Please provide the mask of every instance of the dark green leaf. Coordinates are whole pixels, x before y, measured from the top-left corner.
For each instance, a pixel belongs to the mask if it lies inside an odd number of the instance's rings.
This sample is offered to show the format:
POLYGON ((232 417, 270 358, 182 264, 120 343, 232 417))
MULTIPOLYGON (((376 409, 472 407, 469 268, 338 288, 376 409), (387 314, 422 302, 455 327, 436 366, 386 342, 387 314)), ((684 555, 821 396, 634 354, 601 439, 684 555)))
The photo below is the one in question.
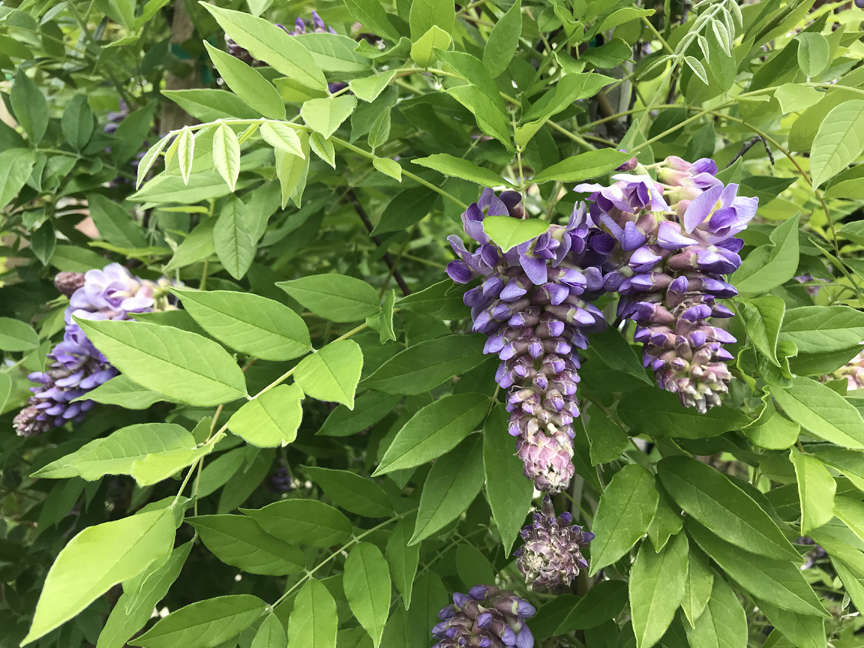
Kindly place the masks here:
POLYGON ((351 525, 348 519, 336 509, 318 500, 300 499, 289 499, 275 502, 261 509, 240 509, 243 513, 249 516, 261 526, 264 531, 290 544, 306 544, 317 547, 326 547, 337 544, 347 538, 351 532, 351 525))

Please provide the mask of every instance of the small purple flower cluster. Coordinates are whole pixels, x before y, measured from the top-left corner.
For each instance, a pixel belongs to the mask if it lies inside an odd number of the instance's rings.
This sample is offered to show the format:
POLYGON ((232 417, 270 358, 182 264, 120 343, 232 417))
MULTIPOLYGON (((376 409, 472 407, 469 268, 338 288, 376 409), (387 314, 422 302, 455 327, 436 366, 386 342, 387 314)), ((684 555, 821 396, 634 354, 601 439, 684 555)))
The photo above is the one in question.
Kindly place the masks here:
POLYGON ((594 534, 572 523, 573 517, 568 511, 556 517, 554 508, 550 499, 546 497, 543 501, 541 511, 534 511, 532 523, 520 530, 524 545, 514 553, 518 558, 518 566, 530 588, 536 591, 554 592, 566 589, 582 569, 587 569, 588 563, 580 550, 593 539, 594 534))
POLYGON ((614 242, 610 236, 573 218, 566 226, 553 225, 542 235, 506 251, 490 240, 483 227, 486 216, 524 217, 520 194, 508 191, 499 196, 486 189, 477 203, 470 205, 462 217, 465 230, 480 246, 471 253, 458 236, 450 236, 448 240, 459 258, 448 265, 447 272, 455 282, 466 283, 479 276, 482 284, 465 292, 464 303, 471 308, 474 330, 488 336, 483 353, 498 355, 501 361, 496 376, 497 383, 508 391, 509 433, 517 438, 517 452, 525 466, 525 473, 540 490, 556 492, 566 487, 573 475, 572 423, 579 413, 576 395, 580 362, 577 349, 587 347, 586 333, 605 327, 603 313, 587 300, 602 290, 603 278, 598 268, 614 242))
POLYGON ((62 272, 55 277, 55 288, 71 298, 65 313, 65 338, 48 353, 48 365, 45 371, 31 373, 28 378, 39 385, 31 388, 33 395, 14 419, 13 425, 20 436, 33 436, 63 425, 68 421, 80 421, 94 403, 89 400, 75 400, 119 373, 93 345, 73 317, 98 320, 126 320, 136 313, 175 308, 167 289, 172 283, 164 278, 156 282, 135 277, 123 266, 113 263, 100 270, 90 270, 86 274, 62 272))
POLYGON ((745 228, 756 213, 758 198, 737 196, 738 184, 723 185, 716 177, 717 167, 712 160, 702 159, 692 164, 672 155, 657 167, 657 181, 645 174, 620 174, 613 176, 614 183, 609 186, 586 183, 575 186, 576 192, 589 194, 589 219, 614 237, 618 243, 608 259, 612 269, 605 273, 604 288, 619 293, 618 316, 637 322, 634 340, 643 344, 643 363, 652 369, 661 388, 678 394, 683 405, 704 412, 720 403, 731 376, 725 363, 733 357, 722 345, 736 341, 726 330, 708 324, 708 317, 727 318, 734 314, 716 300, 735 296, 738 292, 724 278, 742 264, 738 253, 744 242, 734 236, 745 228))
POLYGON ((458 592, 453 594, 453 603, 443 608, 438 615, 441 620, 432 630, 434 637, 439 640, 433 648, 502 648, 506 647, 533 648, 534 638, 525 621, 536 614, 535 608, 529 603, 510 592, 499 589, 493 586, 478 585, 471 588, 468 595, 458 592))

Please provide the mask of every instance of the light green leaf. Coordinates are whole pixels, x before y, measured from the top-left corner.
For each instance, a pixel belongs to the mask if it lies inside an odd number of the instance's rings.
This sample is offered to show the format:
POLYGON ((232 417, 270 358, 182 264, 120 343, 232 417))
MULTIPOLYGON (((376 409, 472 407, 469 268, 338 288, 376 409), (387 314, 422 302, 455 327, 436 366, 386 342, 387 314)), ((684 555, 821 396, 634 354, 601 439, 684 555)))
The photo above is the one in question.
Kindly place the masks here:
POLYGON ((306 648, 336 648, 338 621, 336 603, 326 587, 314 578, 310 578, 297 594, 294 601, 294 605, 288 622, 288 645, 306 648))
POLYGON ((654 548, 655 552, 661 551, 666 545, 671 537, 679 533, 683 527, 683 520, 678 507, 673 504, 667 495, 661 492, 656 511, 654 516, 647 530, 648 536, 654 548))
POLYGON ((335 273, 312 275, 289 281, 277 282, 277 286, 284 290, 293 298, 317 315, 336 322, 345 322, 361 320, 377 311, 379 304, 378 294, 374 288, 360 279, 335 273))
POLYGON ((802 84, 793 84, 787 83, 776 88, 774 92, 774 96, 778 101, 784 114, 795 112, 802 112, 811 106, 815 104, 824 97, 823 93, 813 87, 802 84))
POLYGON ((761 245, 750 253, 739 268, 732 276, 731 281, 741 293, 762 293, 767 292, 791 279, 796 273, 799 261, 799 244, 798 240, 799 216, 796 214, 774 229, 770 236, 773 245, 761 245))
POLYGON ((304 132, 300 132, 298 136, 304 156, 300 158, 281 149, 274 149, 277 176, 279 180, 281 191, 281 207, 284 209, 290 199, 300 209, 307 178, 310 161, 309 156, 309 149, 310 143, 309 136, 304 132))
POLYGON ((221 515, 205 515, 189 517, 184 520, 195 528, 207 549, 223 562, 249 573, 276 576, 301 572, 305 561, 303 551, 268 534, 249 516, 223 514, 221 515))
POLYGON ((175 251, 171 259, 164 269, 165 273, 202 261, 215 253, 215 246, 213 238, 214 220, 208 219, 200 222, 183 240, 175 251))
POLYGON ((209 447, 198 449, 195 440, 185 428, 173 423, 146 423, 132 425, 121 428, 107 437, 93 440, 74 452, 50 463, 33 473, 32 477, 52 479, 79 477, 89 481, 96 480, 107 474, 129 474, 142 486, 153 484, 167 478, 209 451, 209 447))
POLYGON ((60 552, 49 570, 38 601, 30 629, 22 644, 30 643, 43 636, 82 611, 93 601, 118 583, 129 580, 148 569, 152 564, 161 562, 171 553, 175 529, 172 509, 160 509, 88 527, 73 537, 60 552))
POLYGON ((391 22, 386 11, 378 0, 345 0, 345 6, 353 17, 372 32, 395 42, 400 40, 400 35, 391 22))
POLYGON ((524 476, 522 464, 514 452, 515 443, 513 437, 505 433, 507 428, 506 413, 502 407, 496 406, 487 419, 483 434, 483 465, 486 484, 485 493, 500 536, 505 555, 509 554, 531 506, 533 491, 533 482, 524 476))
POLYGON ((343 95, 334 97, 311 99, 303 103, 300 114, 305 124, 326 138, 330 137, 351 114, 355 109, 357 102, 356 98, 350 95, 343 95))
POLYGON ((358 41, 351 36, 326 32, 310 31, 303 34, 297 34, 292 37, 309 51, 322 70, 340 73, 359 73, 368 72, 370 68, 370 62, 368 58, 357 51, 358 41))
POLYGON ((631 156, 613 149, 601 149, 593 151, 589 151, 572 156, 539 172, 533 180, 538 183, 542 183, 551 181, 572 182, 578 182, 590 179, 597 176, 605 175, 628 160, 631 156))
POLYGON ((830 521, 833 517, 833 504, 837 485, 833 477, 823 463, 816 457, 802 453, 796 448, 791 449, 790 458, 795 468, 801 511, 801 535, 808 535, 813 530, 830 521))
POLYGON ((660 553, 656 553, 648 542, 642 544, 630 572, 629 589, 629 596, 633 628, 636 639, 637 648, 650 648, 656 644, 666 632, 684 595, 687 570, 688 542, 685 534, 678 534, 660 553))
MULTIPOLYGON (((716 579, 714 574, 700 550, 691 547, 688 557, 688 570, 685 585, 684 596, 681 602, 681 606, 690 627, 695 628, 712 595, 712 590, 716 579)), ((702 633, 707 629, 703 628, 702 633)))
POLYGON ((195 88, 183 90, 162 90, 162 94, 179 105, 184 110, 194 117, 204 122, 216 121, 224 118, 253 119, 259 116, 259 112, 253 109, 235 94, 227 90, 195 88))
POLYGON ((89 142, 94 130, 94 116, 86 95, 77 94, 69 103, 64 111, 61 123, 61 128, 65 141, 76 150, 81 150, 89 142))
POLYGON ((481 451, 481 441, 478 435, 464 440, 457 448, 435 462, 430 470, 422 488, 419 507, 413 535, 408 543, 413 545, 432 535, 448 524, 465 511, 481 490, 484 480, 481 451))
POLYGON ((517 49, 522 30, 521 0, 517 0, 497 22, 490 33, 483 51, 483 63, 493 78, 501 75, 508 67, 517 49))
POLYGON ((345 470, 340 470, 308 466, 302 467, 312 481, 322 489, 327 497, 344 510, 366 517, 378 518, 390 516, 393 512, 393 507, 388 496, 381 486, 370 478, 345 470))
POLYGON ((799 66, 804 74, 809 78, 814 77, 823 72, 830 62, 831 56, 830 46, 828 41, 822 34, 813 32, 802 32, 795 37, 798 42, 797 57, 799 66))
POLYGON ((185 185, 189 184, 195 153, 195 138, 191 130, 188 126, 184 126, 176 140, 176 151, 180 173, 182 179, 185 185))
POLYGON ((810 166, 813 186, 818 187, 844 169, 864 152, 864 100, 853 100, 842 103, 831 110, 824 118, 813 141, 810 153, 810 166))
POLYGON ((228 425, 231 432, 253 445, 260 447, 273 447, 284 446, 294 441, 302 418, 302 408, 303 390, 295 384, 289 385, 282 384, 247 402, 229 418, 228 425))
POLYGON ((742 302, 741 313, 749 339, 753 346, 775 365, 781 366, 777 356, 777 343, 785 312, 785 303, 781 298, 770 295, 767 295, 742 302))
POLYGON ((267 604, 257 597, 247 594, 237 594, 206 599, 182 607, 159 621, 149 630, 132 641, 132 645, 148 648, 174 648, 185 645, 201 648, 217 648, 252 624, 267 609, 267 604))
POLYGON ((254 58, 264 61, 283 75, 311 88, 324 90, 327 86, 326 80, 314 57, 304 46, 285 31, 270 21, 241 12, 222 8, 206 3, 202 3, 228 35, 242 47, 249 51, 254 58))
POLYGON ((282 122, 277 122, 264 122, 260 127, 260 132, 263 139, 274 148, 279 149, 303 159, 305 155, 301 141, 297 133, 294 129, 282 122))
POLYGON ((147 239, 143 230, 137 223, 134 217, 119 205, 101 194, 90 194, 87 198, 90 214, 102 238, 118 246, 132 248, 142 248, 148 245, 147 239))
POLYGON ((212 153, 214 167, 227 184, 231 191, 235 190, 240 170, 240 159, 241 155, 239 141, 233 129, 225 123, 220 123, 213 132, 212 153))
MULTIPOLYGON (((478 127, 485 133, 495 138, 508 150, 513 150, 512 133, 512 126, 509 117, 497 103, 488 96, 484 90, 472 84, 449 87, 446 92, 473 114, 478 127)), ((412 49, 412 58, 415 50, 425 43, 417 43, 412 49)), ((433 48, 429 48, 429 56, 431 57, 433 48)), ((437 46, 443 50, 443 42, 437 46)), ((434 41, 430 45, 435 46, 434 41)))
POLYGON ((795 344, 800 353, 820 353, 843 350, 857 346, 864 340, 864 312, 842 305, 832 306, 805 306, 788 310, 783 321, 782 336, 795 344))
POLYGON ((363 354, 358 344, 352 340, 338 340, 327 345, 320 350, 305 357, 297 366, 294 376, 296 382, 306 394, 320 400, 338 402, 353 410, 356 388, 362 371, 363 361, 363 354))
POLYGON ((290 308, 274 300, 250 293, 230 291, 199 291, 188 289, 173 289, 181 299, 184 307, 201 327, 220 341, 243 353, 267 360, 289 360, 305 353, 311 349, 309 333, 304 321, 290 308))
POLYGON ((232 357, 218 344, 199 335, 174 328, 141 322, 76 320, 88 337, 113 365, 139 385, 164 394, 173 400, 201 406, 213 406, 247 396, 244 375, 232 357))
POLYGON ((789 387, 771 386, 771 394, 790 419, 800 424, 812 434, 846 448, 864 449, 864 421, 860 412, 843 397, 825 385, 806 377, 796 377, 789 387))
POLYGON ((412 163, 438 171, 446 176, 464 179, 488 187, 496 187, 509 183, 491 170, 481 167, 466 159, 443 153, 439 153, 425 157, 413 159, 412 163))
POLYGON ((779 414, 772 405, 771 411, 766 413, 753 425, 745 427, 742 431, 759 447, 774 450, 782 450, 791 447, 798 439, 800 432, 800 426, 779 414))
POLYGON ((388 619, 391 596, 391 580, 387 563, 377 546, 367 542, 360 542, 352 549, 345 562, 343 578, 343 587, 350 608, 356 618, 372 639, 375 648, 379 646, 388 619))
POLYGON ((233 197, 223 204, 213 230, 213 239, 215 251, 220 261, 231 276, 240 280, 246 273, 254 260, 257 249, 257 234, 245 204, 238 197, 233 197))
POLYGON ((787 641, 799 648, 826 648, 826 636, 823 618, 794 613, 763 600, 756 599, 755 603, 765 615, 769 623, 775 627, 775 632, 780 632, 787 641))
POLYGON ((240 509, 243 513, 255 520, 264 531, 289 544, 307 544, 314 547, 327 547, 341 543, 351 534, 351 524, 347 517, 335 508, 318 500, 298 499, 288 499, 275 502, 260 509, 240 509))
POLYGON ((412 42, 416 41, 424 35, 431 27, 436 26, 446 33, 453 33, 455 21, 455 8, 453 0, 412 0, 409 15, 409 23, 412 42))
POLYGON ((613 478, 601 495, 592 529, 595 534, 591 547, 591 565, 589 575, 593 575, 602 568, 613 563, 626 554, 639 538, 645 534, 657 508, 659 495, 654 484, 654 477, 644 468, 634 463, 623 467, 613 478))
POLYGON ((11 318, 4 317, 0 317, 0 350, 7 351, 28 351, 36 348, 39 344, 39 337, 35 330, 25 322, 11 318))
POLYGON ((372 162, 375 169, 381 173, 390 177, 400 182, 402 181, 402 168, 400 164, 393 159, 387 158, 375 157, 372 162))
POLYGON ((385 552, 394 581, 401 595, 404 607, 407 611, 411 606, 412 592, 420 555, 420 544, 412 545, 407 544, 411 537, 415 520, 411 517, 406 517, 398 522, 388 539, 385 552))
POLYGON ((396 74, 396 70, 388 70, 370 76, 349 80, 349 89, 361 100, 367 102, 373 102, 390 83, 396 74))
POLYGON ((37 84, 27 76, 23 66, 20 66, 16 72, 9 99, 15 118, 28 136, 31 147, 35 148, 41 141, 47 129, 50 115, 47 100, 37 84))
POLYGON ((261 75, 258 71, 231 55, 218 49, 204 41, 205 47, 217 70, 228 86, 251 108, 267 118, 280 120, 286 117, 284 102, 275 87, 261 75))
POLYGON ((286 648, 287 644, 287 636, 284 627, 276 614, 269 613, 259 627, 254 637, 250 648, 286 648))
POLYGON ((29 178, 36 161, 36 153, 28 149, 18 148, 12 148, 0 152, 0 166, 4 171, 0 176, 0 208, 4 207, 16 197, 29 178))
POLYGON ((745 492, 719 471, 699 461, 681 456, 664 458, 658 465, 658 475, 664 488, 680 507, 691 517, 707 527, 718 536, 748 551, 770 557, 783 556, 791 560, 797 559, 798 554, 781 530, 766 512, 745 492))
POLYGON ((394 471, 421 465, 452 450, 480 425, 489 406, 488 400, 480 394, 468 393, 447 395, 422 408, 412 416, 398 432, 384 454, 373 476, 386 474, 394 471))
POLYGON ((711 600, 706 599, 707 605, 692 627, 684 626, 690 648, 747 648, 748 630, 746 614, 736 594, 723 578, 713 578, 713 588, 710 581, 708 585, 711 600))
POLYGON ((517 219, 507 216, 487 216, 483 221, 483 228, 486 234, 505 252, 525 242, 535 238, 546 232, 549 228, 549 222, 538 219, 517 219))

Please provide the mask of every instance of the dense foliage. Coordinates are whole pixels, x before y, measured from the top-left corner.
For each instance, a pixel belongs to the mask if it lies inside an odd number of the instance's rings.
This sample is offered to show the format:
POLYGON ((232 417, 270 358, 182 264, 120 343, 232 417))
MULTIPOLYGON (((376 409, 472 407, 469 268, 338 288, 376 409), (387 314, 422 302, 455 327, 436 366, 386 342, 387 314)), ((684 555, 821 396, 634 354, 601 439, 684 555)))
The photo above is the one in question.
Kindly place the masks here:
POLYGON ((265 0, 19 1, 0 6, 0 109, 0 647, 369 648, 481 647, 850 648, 861 645, 864 602, 864 261, 864 79, 863 12, 853 2, 712 0, 328 0, 314 6, 265 0))

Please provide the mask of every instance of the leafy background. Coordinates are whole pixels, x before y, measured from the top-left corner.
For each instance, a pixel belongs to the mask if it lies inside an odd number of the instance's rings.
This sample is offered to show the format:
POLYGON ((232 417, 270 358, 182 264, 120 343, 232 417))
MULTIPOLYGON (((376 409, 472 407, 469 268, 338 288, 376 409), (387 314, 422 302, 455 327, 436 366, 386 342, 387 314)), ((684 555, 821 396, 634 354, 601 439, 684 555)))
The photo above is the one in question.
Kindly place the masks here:
POLYGON ((307 2, 25 1, 0 7, 0 60, 5 117, 0 129, 2 244, 0 415, 0 647, 33 640, 38 646, 277 647, 429 646, 437 612, 452 592, 490 581, 514 589, 540 609, 531 625, 539 646, 845 647, 861 646, 859 605, 864 605, 864 398, 831 374, 856 356, 864 337, 861 190, 864 121, 863 12, 850 2, 620 1, 348 0, 315 6, 336 33, 288 37, 271 25, 312 16, 307 2), (701 416, 654 387, 631 344, 615 331, 593 337, 582 373, 583 415, 576 427, 577 480, 555 502, 598 535, 589 549, 591 568, 562 596, 528 593, 510 554, 533 496, 504 429, 504 414, 480 337, 469 333, 460 289, 445 278, 446 236, 461 231, 460 214, 484 186, 523 190, 531 217, 565 220, 575 201, 571 183, 606 175, 633 154, 646 164, 673 155, 716 158, 724 180, 761 199, 757 221, 745 233, 744 264, 734 275, 734 382, 725 406, 701 416), (123 374, 104 387, 85 423, 29 439, 14 436, 10 421, 29 395, 27 373, 40 369, 62 330, 66 302, 50 283, 54 273, 102 267, 113 259, 145 278, 171 277, 183 309, 126 322, 90 322, 84 330, 123 374), (252 67, 225 53, 224 32, 268 65, 252 67), (795 541, 806 534, 828 553, 795 541))

